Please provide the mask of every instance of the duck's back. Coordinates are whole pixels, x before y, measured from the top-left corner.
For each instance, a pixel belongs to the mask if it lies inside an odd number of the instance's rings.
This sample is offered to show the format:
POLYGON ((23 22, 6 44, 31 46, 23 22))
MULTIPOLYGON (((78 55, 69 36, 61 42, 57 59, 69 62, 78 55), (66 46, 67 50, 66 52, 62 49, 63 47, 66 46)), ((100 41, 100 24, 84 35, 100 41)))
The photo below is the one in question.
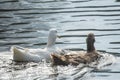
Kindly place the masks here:
POLYGON ((42 57, 41 57, 37 55, 30 54, 23 50, 18 49, 14 47, 12 50, 13 52, 13 59, 14 61, 25 62, 38 62, 42 60, 42 57))

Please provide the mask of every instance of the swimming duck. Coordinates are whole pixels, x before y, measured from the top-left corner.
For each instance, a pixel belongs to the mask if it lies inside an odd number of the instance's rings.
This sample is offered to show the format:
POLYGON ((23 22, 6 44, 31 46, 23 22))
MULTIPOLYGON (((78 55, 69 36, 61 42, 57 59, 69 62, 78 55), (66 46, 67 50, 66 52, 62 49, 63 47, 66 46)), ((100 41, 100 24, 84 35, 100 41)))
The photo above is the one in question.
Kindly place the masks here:
POLYGON ((69 54, 62 55, 56 54, 52 53, 54 54, 51 54, 52 61, 53 65, 61 65, 66 66, 70 64, 75 65, 79 65, 80 63, 84 63, 85 64, 90 63, 98 59, 100 56, 96 50, 94 46, 95 38, 94 34, 93 33, 89 33, 86 40, 87 46, 87 51, 73 52, 72 52, 69 54))
POLYGON ((13 59, 14 61, 18 61, 25 62, 23 61, 27 62, 25 61, 30 62, 38 62, 42 60, 43 59, 44 59, 48 62, 51 60, 50 55, 50 53, 55 51, 59 50, 56 46, 55 48, 55 43, 57 36, 57 31, 55 29, 51 29, 49 32, 48 40, 46 48, 42 49, 37 48, 39 49, 28 49, 15 46, 12 46, 11 50, 13 54, 13 59))

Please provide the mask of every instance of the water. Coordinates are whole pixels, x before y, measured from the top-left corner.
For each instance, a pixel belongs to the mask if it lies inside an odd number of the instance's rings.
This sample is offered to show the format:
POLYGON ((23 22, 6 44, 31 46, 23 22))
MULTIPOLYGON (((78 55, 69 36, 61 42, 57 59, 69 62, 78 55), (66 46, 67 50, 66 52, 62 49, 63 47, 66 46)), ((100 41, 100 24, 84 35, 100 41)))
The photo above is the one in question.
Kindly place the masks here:
MULTIPOLYGON (((120 54, 120 3, 115 1, 116 0, 34 0, 36 1, 30 0, 1 0, 0 3, 0 65, 1 63, 0 70, 0 79, 7 80, 26 80, 26 79, 30 80, 51 79, 51 80, 56 79, 62 79, 67 80, 71 79, 92 80, 119 80, 120 72, 120 67, 119 69, 120 63, 119 64, 120 58, 119 59, 120 54), (18 45, 23 47, 32 48, 44 48, 46 45, 47 40, 48 32, 50 28, 56 28, 58 32, 58 35, 61 36, 61 39, 57 39, 56 44, 59 47, 65 49, 79 50, 84 49, 86 50, 86 46, 85 42, 86 36, 88 33, 93 32, 94 33, 96 37, 96 41, 95 45, 96 49, 113 55, 116 57, 116 61, 113 65, 104 67, 103 70, 99 70, 93 71, 91 68, 85 67, 77 71, 81 71, 76 74, 72 75, 74 73, 68 73, 70 72, 74 72, 76 68, 75 68, 71 66, 62 68, 58 67, 57 73, 56 74, 56 70, 47 64, 35 63, 17 64, 11 61, 13 55, 9 52, 8 52, 11 46, 14 45, 18 45), (63 68, 64 70, 60 70, 63 68), (81 75, 84 74, 83 76, 81 75)), ((115 59, 114 58, 113 56, 112 58, 108 60, 108 63, 112 63, 111 59, 115 59)), ((105 65, 101 65, 102 67, 105 65)), ((77 69, 79 69, 78 66, 77 69)))

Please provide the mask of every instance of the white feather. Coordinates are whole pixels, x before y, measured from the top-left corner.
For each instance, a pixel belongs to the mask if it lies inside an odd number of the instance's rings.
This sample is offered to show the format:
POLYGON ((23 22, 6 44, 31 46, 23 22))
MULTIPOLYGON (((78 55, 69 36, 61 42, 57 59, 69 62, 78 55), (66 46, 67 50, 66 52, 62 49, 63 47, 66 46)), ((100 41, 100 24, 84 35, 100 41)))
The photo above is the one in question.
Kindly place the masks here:
POLYGON ((43 49, 38 49, 40 48, 36 49, 27 49, 17 46, 12 46, 11 50, 13 54, 13 60, 16 61, 23 61, 21 62, 25 61, 32 62, 30 61, 34 62, 38 62, 42 60, 43 59, 44 59, 48 62, 51 61, 50 54, 53 52, 58 50, 59 49, 55 47, 55 43, 57 36, 57 31, 53 29, 51 30, 50 30, 48 38, 47 47, 43 49))

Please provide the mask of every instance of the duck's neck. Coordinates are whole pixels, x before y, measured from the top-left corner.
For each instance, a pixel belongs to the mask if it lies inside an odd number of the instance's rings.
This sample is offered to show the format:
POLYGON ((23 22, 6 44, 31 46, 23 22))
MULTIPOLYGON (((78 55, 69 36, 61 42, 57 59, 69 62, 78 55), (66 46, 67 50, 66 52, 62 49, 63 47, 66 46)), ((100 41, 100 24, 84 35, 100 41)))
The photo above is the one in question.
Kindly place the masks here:
POLYGON ((48 37, 47 48, 53 47, 55 44, 56 38, 51 36, 48 37))
POLYGON ((87 52, 89 53, 94 51, 95 49, 94 43, 87 43, 87 52))
POLYGON ((47 43, 47 48, 53 47, 55 44, 55 42, 51 42, 47 43))

